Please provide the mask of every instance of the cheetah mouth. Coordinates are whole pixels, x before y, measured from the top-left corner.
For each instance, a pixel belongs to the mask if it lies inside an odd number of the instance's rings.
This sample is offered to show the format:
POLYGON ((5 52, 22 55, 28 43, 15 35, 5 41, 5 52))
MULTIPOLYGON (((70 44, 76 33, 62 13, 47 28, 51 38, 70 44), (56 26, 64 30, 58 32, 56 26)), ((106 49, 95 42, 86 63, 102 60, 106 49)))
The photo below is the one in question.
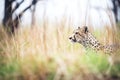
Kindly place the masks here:
POLYGON ((74 35, 73 37, 69 37, 69 40, 72 42, 77 42, 76 38, 75 37, 74 35))
POLYGON ((77 43, 76 39, 70 39, 70 41, 75 43, 76 41, 77 43))
POLYGON ((76 39, 71 40, 74 42, 77 42, 76 39))

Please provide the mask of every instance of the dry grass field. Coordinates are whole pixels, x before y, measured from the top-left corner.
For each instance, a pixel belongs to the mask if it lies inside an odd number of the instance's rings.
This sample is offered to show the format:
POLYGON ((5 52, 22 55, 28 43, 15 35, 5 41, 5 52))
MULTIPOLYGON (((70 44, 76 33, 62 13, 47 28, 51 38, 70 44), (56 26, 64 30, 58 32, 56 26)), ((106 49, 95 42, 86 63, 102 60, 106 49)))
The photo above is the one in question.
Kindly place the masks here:
MULTIPOLYGON (((53 28, 41 27, 35 27, 31 28, 27 27, 20 29, 15 34, 11 36, 5 32, 3 28, 0 27, 0 80, 120 80, 120 56, 119 51, 115 54, 110 56, 101 52, 97 52, 91 49, 89 49, 86 51, 82 45, 78 44, 77 43, 73 44, 68 40, 69 35, 72 33, 73 29, 69 28, 57 27, 53 28)), ((120 35, 120 31, 118 31, 117 36, 118 43, 119 43, 120 35)), ((100 36, 96 32, 97 38, 102 40, 100 36)))

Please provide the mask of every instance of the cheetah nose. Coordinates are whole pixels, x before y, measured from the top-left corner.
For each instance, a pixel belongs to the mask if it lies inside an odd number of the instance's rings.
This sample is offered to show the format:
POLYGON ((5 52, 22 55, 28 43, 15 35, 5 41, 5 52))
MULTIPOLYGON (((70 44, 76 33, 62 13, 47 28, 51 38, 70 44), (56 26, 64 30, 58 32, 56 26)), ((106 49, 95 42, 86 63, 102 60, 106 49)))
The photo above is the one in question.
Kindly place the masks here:
POLYGON ((72 39, 72 37, 69 37, 69 39, 72 39))

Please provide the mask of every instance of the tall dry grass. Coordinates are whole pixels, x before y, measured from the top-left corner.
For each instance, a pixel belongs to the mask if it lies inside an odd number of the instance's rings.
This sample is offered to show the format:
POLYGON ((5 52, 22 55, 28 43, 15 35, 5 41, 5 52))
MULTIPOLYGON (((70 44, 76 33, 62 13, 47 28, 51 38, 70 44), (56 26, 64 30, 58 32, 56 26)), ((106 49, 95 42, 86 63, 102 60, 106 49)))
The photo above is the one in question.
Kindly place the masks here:
POLYGON ((109 56, 104 54, 100 52, 96 53, 96 52, 90 49, 86 51, 81 44, 72 44, 68 39, 69 35, 72 33, 73 29, 68 28, 64 28, 64 25, 57 27, 51 28, 47 27, 47 22, 45 26, 44 24, 44 27, 33 27, 31 28, 27 27, 19 29, 15 34, 15 35, 10 36, 5 32, 3 28, 0 29, 0 79, 3 80, 89 80, 109 80, 114 78, 114 74, 118 78, 120 78, 119 71, 120 73, 118 62, 119 64, 119 56, 116 57, 118 57, 116 63, 116 64, 111 66, 111 64, 109 61, 109 56))

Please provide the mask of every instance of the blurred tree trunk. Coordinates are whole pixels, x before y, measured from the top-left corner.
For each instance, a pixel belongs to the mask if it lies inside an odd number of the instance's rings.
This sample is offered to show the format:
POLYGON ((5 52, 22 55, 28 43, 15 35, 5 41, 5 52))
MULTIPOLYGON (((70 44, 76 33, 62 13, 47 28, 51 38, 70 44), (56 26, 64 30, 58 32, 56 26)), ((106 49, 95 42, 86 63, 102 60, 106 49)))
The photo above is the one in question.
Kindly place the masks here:
POLYGON ((32 13, 32 19, 31 26, 34 27, 35 25, 35 21, 36 23, 35 19, 36 21, 35 17, 36 5, 36 4, 38 0, 33 0, 32 2, 33 6, 32 13))
POLYGON ((113 11, 115 15, 116 21, 117 23, 118 21, 118 7, 120 7, 120 0, 112 0, 113 4, 113 11))
POLYGON ((114 5, 113 11, 115 15, 116 22, 118 22, 118 15, 117 4, 117 0, 112 0, 113 2, 113 7, 114 5))
POLYGON ((13 30, 12 23, 12 1, 10 0, 5 0, 5 2, 4 6, 5 4, 4 9, 4 14, 3 23, 4 27, 10 31, 13 30))
POLYGON ((36 23, 35 19, 36 21, 35 17, 36 5, 33 6, 32 15, 32 19, 31 26, 34 27, 35 25, 35 21, 36 23))
MULTIPOLYGON (((36 3, 40 0, 32 0, 32 3, 29 5, 24 9, 17 15, 16 15, 14 19, 12 18, 13 16, 13 14, 20 6, 25 0, 21 0, 20 2, 17 2, 17 0, 5 0, 4 11, 3 25, 6 29, 8 32, 13 33, 15 32, 15 28, 16 30, 19 26, 20 20, 23 14, 29 9, 33 6, 34 7, 35 7, 36 3), (13 2, 17 3, 15 5, 15 7, 12 7, 13 2)), ((33 18, 34 16, 35 8, 34 8, 33 13, 33 18)), ((34 18, 33 20, 33 25, 34 23, 34 18)))

